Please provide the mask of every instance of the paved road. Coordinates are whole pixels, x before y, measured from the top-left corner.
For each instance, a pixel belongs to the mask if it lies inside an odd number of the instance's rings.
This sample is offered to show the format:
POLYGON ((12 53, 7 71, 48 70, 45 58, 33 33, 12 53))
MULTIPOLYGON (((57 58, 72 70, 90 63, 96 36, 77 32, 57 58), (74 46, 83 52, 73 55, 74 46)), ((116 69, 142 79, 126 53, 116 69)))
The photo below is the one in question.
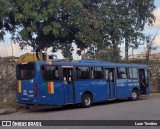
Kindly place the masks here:
MULTIPOLYGON (((94 104, 91 108, 70 107, 69 108, 59 107, 55 107, 57 108, 52 107, 38 108, 26 111, 26 110, 11 114, 7 115, 0 116, 0 120, 160 120, 160 95, 151 95, 153 96, 145 97, 141 97, 141 100, 137 101, 120 100, 118 101, 106 102, 94 104)), ((59 129, 68 128, 78 128, 76 129, 82 128, 86 128, 88 129, 92 127, 54 127, 55 128, 59 129)), ((160 128, 160 126, 158 127, 137 127, 135 128, 144 129, 142 128, 147 129, 153 128, 157 129, 160 128)), ((112 128, 114 129, 115 127, 93 127, 93 128, 97 129, 98 128, 105 128, 109 129, 112 128)), ((136 127, 116 127, 117 128, 124 128, 133 129, 136 127)), ((52 128, 53 127, 48 127, 48 128, 52 128)))

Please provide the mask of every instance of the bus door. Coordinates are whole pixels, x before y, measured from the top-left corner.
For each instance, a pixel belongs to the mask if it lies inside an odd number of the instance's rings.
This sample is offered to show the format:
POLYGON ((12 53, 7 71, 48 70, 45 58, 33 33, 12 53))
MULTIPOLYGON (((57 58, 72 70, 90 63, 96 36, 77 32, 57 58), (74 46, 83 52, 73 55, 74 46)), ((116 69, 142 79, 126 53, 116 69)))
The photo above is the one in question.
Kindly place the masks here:
POLYGON ((73 93, 74 89, 73 76, 73 67, 68 67, 66 66, 61 68, 63 68, 63 78, 64 92, 64 98, 65 104, 69 103, 73 103, 74 101, 74 94, 73 96, 74 92, 73 93))
POLYGON ((145 69, 139 69, 139 80, 140 90, 141 94, 145 94, 148 95, 149 93, 148 79, 147 70, 145 69))
POLYGON ((116 97, 115 90, 116 92, 115 85, 114 81, 115 83, 114 79, 115 81, 115 75, 114 77, 115 73, 115 69, 113 68, 105 68, 105 76, 107 83, 107 88, 108 92, 107 90, 108 96, 108 98, 111 99, 116 97))

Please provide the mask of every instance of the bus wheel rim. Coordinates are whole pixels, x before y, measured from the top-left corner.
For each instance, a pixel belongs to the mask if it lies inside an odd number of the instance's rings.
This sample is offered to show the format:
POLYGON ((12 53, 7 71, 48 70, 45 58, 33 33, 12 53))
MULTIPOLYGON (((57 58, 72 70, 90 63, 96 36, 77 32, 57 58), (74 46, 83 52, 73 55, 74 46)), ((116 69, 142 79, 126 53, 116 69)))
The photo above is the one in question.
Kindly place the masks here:
POLYGON ((85 99, 85 103, 86 105, 90 105, 91 100, 89 99, 91 98, 87 97, 85 99))
POLYGON ((137 97, 137 93, 133 92, 132 95, 132 96, 135 100, 137 97))

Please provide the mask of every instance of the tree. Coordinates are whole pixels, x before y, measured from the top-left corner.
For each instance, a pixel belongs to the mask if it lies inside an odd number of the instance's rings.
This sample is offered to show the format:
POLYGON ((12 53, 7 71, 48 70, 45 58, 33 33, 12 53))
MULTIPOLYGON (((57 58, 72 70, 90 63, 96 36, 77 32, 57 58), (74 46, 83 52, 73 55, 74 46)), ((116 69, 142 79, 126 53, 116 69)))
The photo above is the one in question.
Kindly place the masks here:
POLYGON ((73 59, 72 54, 73 49, 72 44, 65 44, 62 49, 62 53, 64 57, 65 58, 69 60, 72 60, 73 59))
POLYGON ((155 45, 154 47, 154 42, 155 38, 157 35, 157 34, 153 36, 149 35, 145 37, 144 41, 146 45, 146 63, 148 64, 150 59, 151 51, 156 49, 155 45))
POLYGON ((3 19, 7 16, 8 8, 6 6, 8 2, 7 3, 7 0, 5 5, 3 1, 0 1, 0 41, 3 40, 4 40, 5 30, 5 26, 3 21, 5 20, 3 19))
POLYGON ((95 47, 95 46, 90 47, 87 53, 88 54, 89 54, 91 59, 94 59, 103 61, 118 62, 121 60, 121 56, 120 54, 121 52, 119 47, 117 45, 116 50, 111 43, 111 45, 106 45, 106 43, 101 44, 103 43, 100 44, 95 47))
POLYGON ((143 32, 145 24, 148 23, 148 25, 152 25, 153 21, 154 23, 155 18, 152 12, 155 8, 154 4, 154 0, 141 0, 143 1, 135 0, 131 0, 133 1, 128 1, 125 8, 126 12, 129 13, 127 17, 126 17, 124 30, 125 46, 125 58, 127 62, 128 60, 128 50, 130 46, 130 44, 134 45, 134 48, 137 48, 140 44, 141 46, 141 42, 144 37, 143 32))
POLYGON ((123 43, 125 37, 127 45, 130 41, 138 46, 140 44, 137 43, 138 39, 142 34, 142 30, 144 29, 144 25, 147 21, 151 21, 148 23, 152 23, 154 17, 151 13, 155 7, 149 3, 153 0, 144 0, 140 1, 136 0, 131 0, 126 2, 125 0, 61 0, 24 0, 6 0, 0 2, 6 9, 7 16, 3 18, 3 28, 8 31, 12 33, 12 39, 19 43, 22 48, 28 45, 32 46, 37 52, 48 47, 52 47, 54 52, 58 50, 63 50, 65 56, 67 52, 71 53, 71 44, 74 42, 80 50, 94 46, 101 48, 100 46, 105 46, 104 51, 108 47, 112 46, 113 50, 113 56, 112 60, 116 61, 117 48, 119 44, 123 43), (144 6, 146 10, 142 9, 144 6), (66 46, 67 50, 63 48, 66 46))
POLYGON ((100 50, 96 50, 95 53, 92 58, 97 60, 106 61, 115 62, 119 62, 121 60, 120 49, 118 46, 115 51, 115 47, 114 49, 113 46, 109 46, 111 47, 106 47, 100 50))
POLYGON ((0 31, 0 41, 3 40, 4 40, 5 31, 4 33, 4 31, 0 31))
POLYGON ((110 39, 108 38, 105 39, 109 40, 113 45, 115 49, 117 45, 123 43, 125 39, 125 55, 127 61, 128 59, 128 49, 130 45, 130 43, 135 46, 136 49, 141 43, 142 38, 144 38, 143 32, 145 24, 148 22, 149 25, 151 25, 155 19, 153 14, 152 13, 155 7, 153 4, 154 0, 128 0, 130 1, 122 0, 110 0, 103 2, 103 4, 101 6, 101 13, 104 25, 103 28, 104 31, 103 31, 106 35, 106 37, 110 37, 110 39))
POLYGON ((45 0, 41 1, 37 0, 31 1, 33 0, 6 0, 8 1, 3 1, 3 5, 8 6, 8 14, 3 21, 6 29, 12 33, 12 39, 19 43, 22 48, 28 45, 32 46, 37 52, 41 50, 52 46, 54 51, 61 49, 65 46, 72 46, 68 44, 75 42, 78 47, 82 49, 87 47, 91 42, 94 43, 101 38, 97 32, 94 27, 97 21, 97 29, 98 27, 98 20, 93 18, 89 18, 90 13, 90 8, 87 7, 88 3, 84 1, 76 0, 45 0))

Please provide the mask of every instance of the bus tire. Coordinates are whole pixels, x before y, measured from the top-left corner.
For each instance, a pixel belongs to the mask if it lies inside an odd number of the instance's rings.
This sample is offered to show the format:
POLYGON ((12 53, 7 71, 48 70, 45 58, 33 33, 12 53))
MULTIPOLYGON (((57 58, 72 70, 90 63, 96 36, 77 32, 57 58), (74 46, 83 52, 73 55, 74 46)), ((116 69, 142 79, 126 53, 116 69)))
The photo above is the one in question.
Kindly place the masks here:
POLYGON ((91 94, 85 93, 84 95, 83 93, 81 106, 84 108, 89 108, 92 104, 92 98, 91 94))
POLYGON ((133 90, 132 93, 131 97, 129 97, 129 100, 135 101, 138 100, 139 96, 139 94, 137 90, 133 90))

